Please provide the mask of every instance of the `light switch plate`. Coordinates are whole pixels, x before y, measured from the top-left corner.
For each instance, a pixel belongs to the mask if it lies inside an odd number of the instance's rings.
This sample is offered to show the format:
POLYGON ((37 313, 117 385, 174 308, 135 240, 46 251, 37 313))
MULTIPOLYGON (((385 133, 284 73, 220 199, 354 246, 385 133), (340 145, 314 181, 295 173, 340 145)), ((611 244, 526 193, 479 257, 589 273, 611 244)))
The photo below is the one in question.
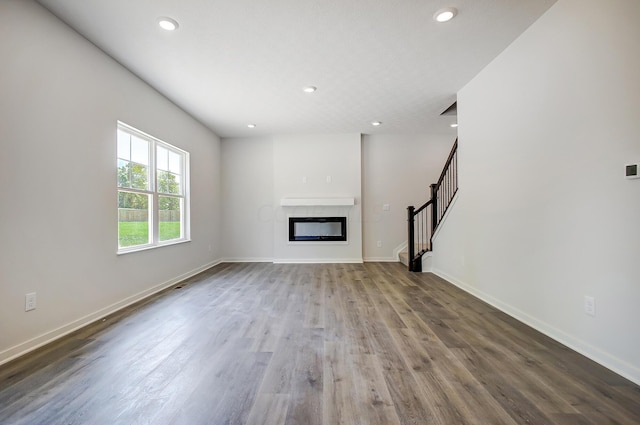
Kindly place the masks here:
POLYGON ((37 309, 36 308, 36 293, 34 292, 32 293, 25 294, 25 311, 29 311, 37 309))

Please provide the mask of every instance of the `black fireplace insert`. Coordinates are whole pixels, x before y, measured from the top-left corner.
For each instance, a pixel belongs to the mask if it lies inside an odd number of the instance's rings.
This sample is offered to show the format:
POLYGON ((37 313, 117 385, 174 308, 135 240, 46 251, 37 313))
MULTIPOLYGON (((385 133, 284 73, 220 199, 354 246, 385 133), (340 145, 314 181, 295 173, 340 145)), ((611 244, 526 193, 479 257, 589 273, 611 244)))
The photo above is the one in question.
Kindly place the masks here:
POLYGON ((346 217, 289 217, 289 241, 347 241, 347 221, 346 217))

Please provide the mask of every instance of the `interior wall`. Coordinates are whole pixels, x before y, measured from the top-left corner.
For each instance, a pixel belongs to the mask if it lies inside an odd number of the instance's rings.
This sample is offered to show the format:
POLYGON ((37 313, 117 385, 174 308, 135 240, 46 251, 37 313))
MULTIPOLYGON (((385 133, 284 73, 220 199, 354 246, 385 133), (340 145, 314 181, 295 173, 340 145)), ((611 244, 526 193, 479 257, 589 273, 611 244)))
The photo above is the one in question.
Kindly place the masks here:
POLYGON ((273 194, 274 181, 273 176, 273 140, 267 137, 257 138, 235 138, 222 140, 222 185, 223 230, 225 245, 224 256, 227 261, 273 261, 273 232, 275 208, 273 194))
POLYGON ((624 165, 640 161, 640 51, 636 45, 640 37, 640 3, 635 0, 560 0, 458 94, 460 192, 458 200, 435 242, 434 268, 437 273, 571 347, 640 384, 640 341, 637 330, 640 316, 636 301, 640 299, 640 244, 640 180, 625 180, 624 165), (595 317, 585 313, 584 296, 595 297, 595 317))
POLYGON ((274 262, 362 262, 362 253, 361 138, 360 134, 339 134, 337 135, 283 135, 274 137, 273 175, 274 235, 274 262), (348 244, 327 242, 317 243, 288 243, 288 216, 314 216, 348 216, 347 231, 348 244), (356 199, 353 207, 283 207, 279 205, 282 198, 335 198, 348 197, 356 199))
MULTIPOLYGON (((436 183, 456 138, 456 131, 452 129, 451 134, 429 135, 424 134, 414 135, 363 135, 362 151, 363 185, 363 253, 365 261, 398 261, 393 251, 407 241, 407 208, 410 204, 418 208, 430 198, 430 184, 436 183), (386 203, 388 210, 382 208, 386 203)), ((455 122, 455 117, 442 118, 455 122)))
POLYGON ((0 363, 213 264, 221 257, 219 138, 122 67, 33 1, 5 0, 0 3, 0 54, 2 58, 0 85, 0 174, 2 185, 0 264, 0 363), (191 242, 117 256, 116 127, 118 119, 191 153, 191 242), (37 292, 37 310, 25 312, 25 293, 37 292))
MULTIPOLYGON (((278 219, 283 227, 289 209, 280 207, 280 199, 274 192, 276 160, 281 173, 288 174, 283 179, 291 186, 279 192, 289 197, 294 193, 307 197, 312 196, 328 197, 340 192, 346 197, 356 189, 344 189, 334 186, 344 177, 333 178, 331 185, 326 183, 326 176, 336 173, 327 168, 328 162, 321 160, 332 139, 346 137, 333 135, 311 136, 286 136, 296 147, 282 145, 277 159, 274 150, 274 140, 282 137, 231 138, 222 140, 223 228, 225 244, 225 259, 229 261, 272 261, 274 257, 274 229, 278 219), (299 169, 291 169, 294 158, 304 158, 299 169), (305 144, 318 138, 318 150, 315 143, 305 144), (307 183, 302 183, 305 176, 307 183)), ((452 129, 451 134, 435 135, 364 135, 361 139, 361 157, 357 159, 355 154, 339 167, 352 175, 346 180, 354 180, 357 168, 361 167, 362 254, 365 261, 397 261, 394 250, 406 242, 406 206, 411 205, 417 206, 426 201, 429 185, 437 180, 457 133, 452 129), (389 210, 383 210, 383 204, 389 204, 389 210), (381 241, 381 247, 377 247, 377 241, 381 241)), ((332 210, 349 214, 352 208, 324 210, 329 215, 332 210)), ((297 207, 296 212, 306 213, 297 207)), ((337 139, 339 149, 342 142, 337 139)), ((312 212, 320 212, 317 207, 312 212)))

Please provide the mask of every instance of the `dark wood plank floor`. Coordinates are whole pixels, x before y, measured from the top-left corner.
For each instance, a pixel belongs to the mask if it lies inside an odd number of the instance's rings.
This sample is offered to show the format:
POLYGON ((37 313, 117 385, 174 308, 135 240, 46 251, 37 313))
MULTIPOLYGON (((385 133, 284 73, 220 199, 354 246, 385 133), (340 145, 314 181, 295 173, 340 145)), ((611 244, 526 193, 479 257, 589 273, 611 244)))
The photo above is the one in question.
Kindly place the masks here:
POLYGON ((285 424, 316 425, 357 424, 640 424, 640 388, 461 291, 432 274, 409 274, 401 265, 369 263, 362 265, 312 265, 222 264, 192 278, 180 286, 153 297, 0 368, 0 424, 285 424))

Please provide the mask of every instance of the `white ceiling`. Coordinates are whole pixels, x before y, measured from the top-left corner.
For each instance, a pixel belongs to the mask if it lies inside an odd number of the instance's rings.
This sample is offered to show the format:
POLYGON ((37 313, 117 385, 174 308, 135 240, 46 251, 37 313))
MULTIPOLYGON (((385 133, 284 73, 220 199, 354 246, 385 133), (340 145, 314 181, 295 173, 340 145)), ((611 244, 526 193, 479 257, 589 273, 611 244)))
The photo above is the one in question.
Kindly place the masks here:
POLYGON ((38 0, 44 6, 126 67, 222 137, 240 137, 293 133, 456 133, 449 126, 456 116, 439 116, 455 99, 455 94, 557 0, 169 0, 38 0), (459 8, 458 17, 447 23, 436 23, 432 17, 437 9, 449 6, 459 8), (180 24, 178 31, 166 32, 157 27, 157 18, 168 15, 180 24), (318 86, 317 93, 306 94, 301 89, 308 85, 318 86), (379 128, 370 125, 375 119, 384 122, 379 128), (258 125, 253 129, 246 128, 249 123, 258 125))

